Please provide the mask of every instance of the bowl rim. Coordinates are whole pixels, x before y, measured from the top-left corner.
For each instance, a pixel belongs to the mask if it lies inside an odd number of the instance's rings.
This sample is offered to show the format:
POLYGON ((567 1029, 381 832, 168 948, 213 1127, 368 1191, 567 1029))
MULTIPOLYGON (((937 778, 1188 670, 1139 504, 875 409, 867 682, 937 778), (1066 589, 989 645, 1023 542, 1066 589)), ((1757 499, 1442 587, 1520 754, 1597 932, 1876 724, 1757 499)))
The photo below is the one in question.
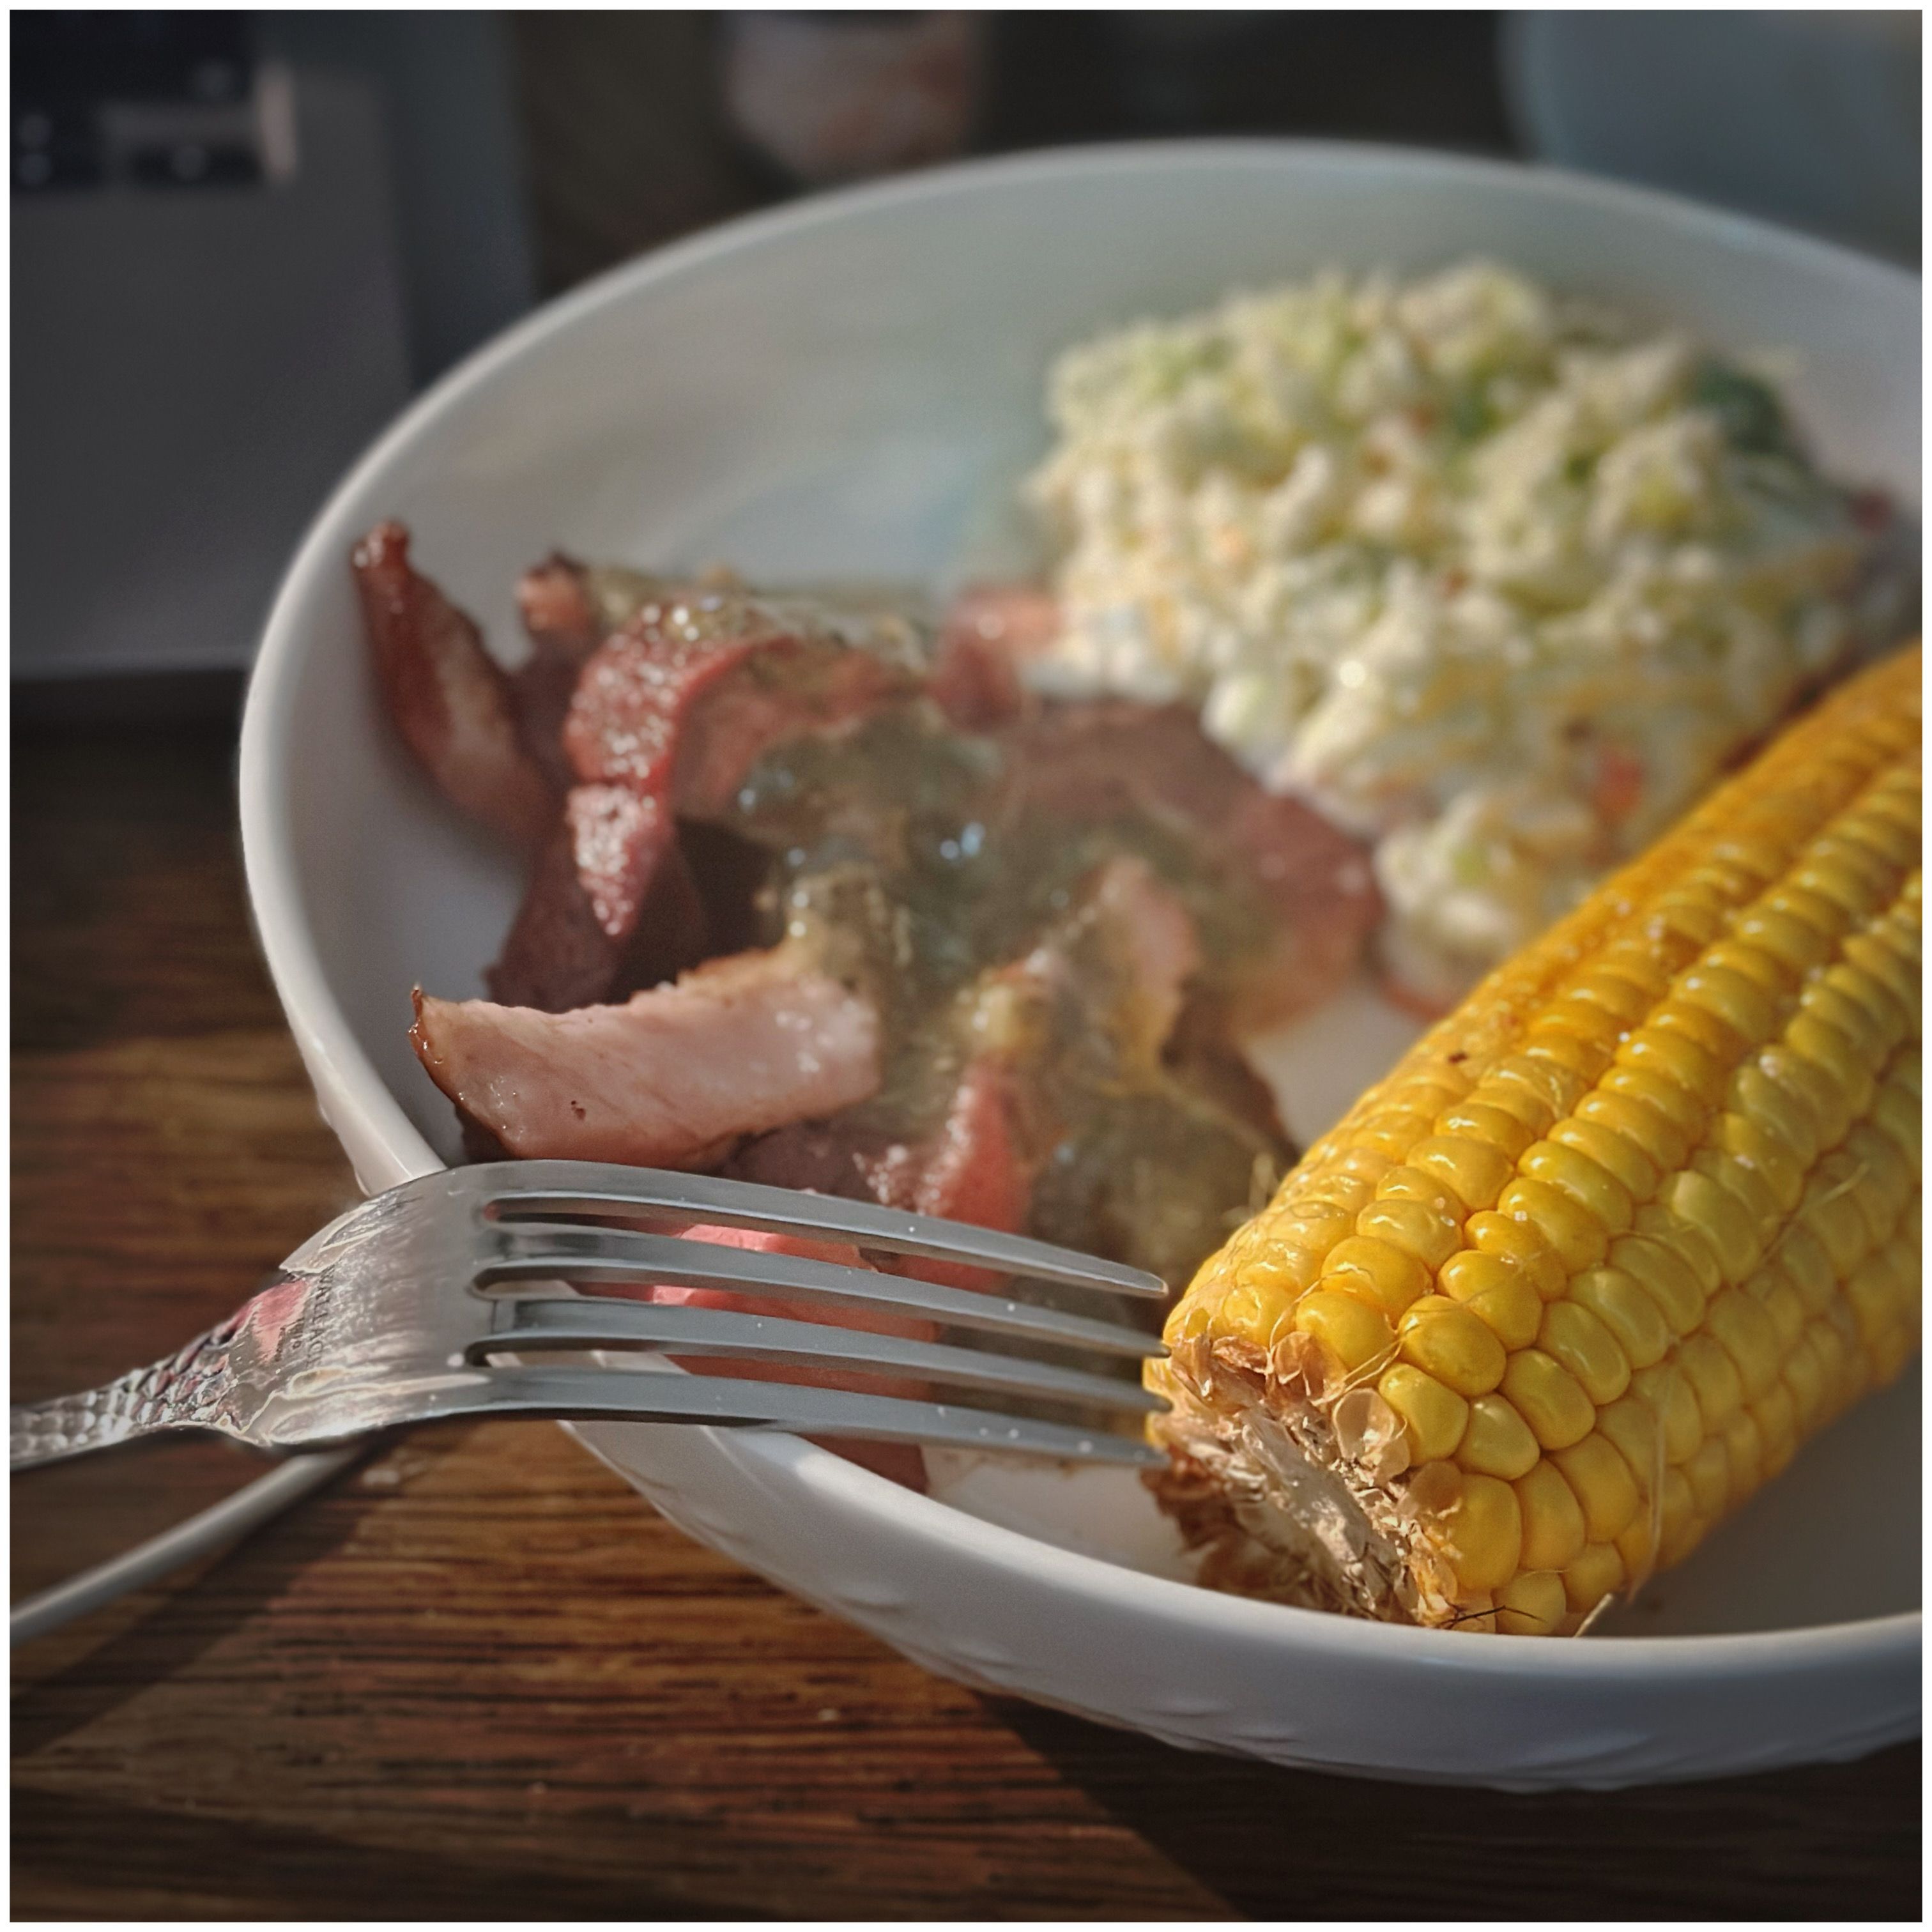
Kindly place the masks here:
MULTIPOLYGON (((404 410, 335 486, 304 532, 274 595, 246 687, 237 786, 248 898, 260 944, 290 1028, 310 1069, 325 1066, 400 1180, 442 1166, 364 1052, 328 987, 296 883, 289 799, 280 784, 280 754, 293 721, 306 610, 322 576, 340 568, 351 506, 433 423, 579 322, 687 271, 763 244, 908 203, 942 202, 989 184, 1054 178, 1287 167, 1385 175, 1392 185, 1444 174, 1505 194, 1538 194, 1645 218, 1696 238, 1750 248, 1899 296, 1918 295, 1920 277, 1874 256, 1674 194, 1549 166, 1372 142, 1247 138, 1107 142, 974 159, 820 194, 737 218, 646 253, 548 302, 469 354, 404 410)), ((708 1431, 718 1453, 768 1474, 780 1469, 918 1539, 970 1546, 982 1561, 1144 1615, 1238 1641, 1349 1660, 1454 1663, 1458 1670, 1581 1684, 1760 1674, 1769 1666, 1849 1666, 1893 1659, 1919 1646, 1922 1610, 1778 1630, 1671 1636, 1602 1636, 1581 1645, 1495 1635, 1478 1645, 1450 1631, 1370 1622, 1222 1594, 1052 1544, 901 1486, 794 1437, 708 1431)))

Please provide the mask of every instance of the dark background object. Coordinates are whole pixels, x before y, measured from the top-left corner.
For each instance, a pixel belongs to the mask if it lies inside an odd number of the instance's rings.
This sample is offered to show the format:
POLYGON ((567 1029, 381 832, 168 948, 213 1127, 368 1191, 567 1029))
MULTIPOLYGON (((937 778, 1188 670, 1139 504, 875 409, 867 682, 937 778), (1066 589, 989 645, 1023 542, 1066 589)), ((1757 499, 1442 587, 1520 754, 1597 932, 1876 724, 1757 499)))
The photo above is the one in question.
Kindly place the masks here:
MULTIPOLYGON (((1517 152, 1504 102, 1498 59, 1498 16, 1490 11, 1110 14, 1046 10, 975 15, 984 37, 982 102, 968 152, 986 154, 1075 142, 1204 134, 1295 135, 1393 141, 1496 154, 1517 152)), ((641 250, 792 192, 730 125, 721 81, 719 21, 711 14, 676 12, 519 14, 512 23, 541 284, 554 293, 641 250)))

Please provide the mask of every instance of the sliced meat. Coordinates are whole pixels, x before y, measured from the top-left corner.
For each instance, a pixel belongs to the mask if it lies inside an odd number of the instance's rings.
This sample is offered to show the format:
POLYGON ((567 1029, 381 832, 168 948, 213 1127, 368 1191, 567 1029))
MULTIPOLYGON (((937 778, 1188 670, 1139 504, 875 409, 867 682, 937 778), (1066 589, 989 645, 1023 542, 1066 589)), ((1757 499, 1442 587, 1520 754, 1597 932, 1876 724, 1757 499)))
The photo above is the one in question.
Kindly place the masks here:
POLYGON ((1330 995, 1352 970, 1380 910, 1369 861, 1360 846, 1300 802, 1268 793, 1204 736, 1186 709, 1105 702, 1058 707, 1017 726, 1007 735, 1018 797, 1024 806, 1087 823, 1140 812, 1185 836, 1205 868, 1232 869, 1254 886, 1276 916, 1267 956, 1246 974, 1230 1028, 1238 1032, 1276 1022, 1330 995))
POLYGON ((556 1012, 622 998, 670 980, 700 962, 711 948, 712 927, 671 824, 657 802, 620 788, 579 787, 568 796, 564 816, 542 853, 500 956, 485 975, 493 999, 502 1004, 556 1012))
POLYGON ((519 732, 525 748, 560 793, 570 787, 572 773, 560 742, 561 730, 584 664, 604 637, 586 570, 573 560, 557 553, 524 574, 518 587, 518 598, 532 647, 530 657, 509 676, 519 732))
POLYGON ((1051 591, 1036 585, 1008 583, 970 586, 959 593, 948 608, 942 628, 942 650, 966 642, 994 651, 1016 669, 1022 669, 1042 657, 1060 636, 1063 626, 1057 602, 1051 591))
POLYGON ((386 521, 358 544, 351 558, 375 668, 391 716, 419 762, 454 802, 526 849, 538 846, 555 819, 556 795, 520 739, 509 680, 484 650, 476 626, 409 563, 409 534, 400 524, 386 521))
POLYGON ((1198 937, 1187 908, 1141 859, 1123 855, 1102 866, 1088 896, 1088 914, 1115 956, 1122 993, 1121 1033, 1129 1050, 1157 1059, 1180 1011, 1188 986, 1203 962, 1198 937))
POLYGON ((717 1160, 744 1136, 838 1112, 871 1096, 880 1083, 879 1024, 872 1005, 783 948, 715 962, 626 1003, 553 1014, 482 1001, 448 1002, 417 995, 411 1041, 428 1072, 460 1109, 517 1157, 582 1159, 669 1168, 697 1168, 717 1160))
POLYGON ((908 670, 838 641, 779 628, 756 604, 727 592, 693 592, 686 603, 646 605, 632 622, 600 646, 585 667, 563 729, 564 746, 578 782, 621 784, 668 800, 678 812, 704 818, 727 806, 755 759, 775 743, 849 724, 918 686, 908 670))
POLYGON ((1050 592, 1019 584, 970 586, 948 608, 941 628, 929 688, 950 722, 963 730, 986 730, 1011 722, 1028 709, 1022 674, 1052 643, 1061 628, 1058 605, 1050 592))
POLYGON ((752 762, 774 742, 848 723, 915 686, 909 673, 878 656, 778 625, 762 608, 730 589, 624 581, 627 598, 644 600, 615 634, 600 634, 612 598, 599 596, 596 578, 563 558, 555 558, 525 578, 520 593, 534 644, 524 714, 526 729, 547 734, 550 756, 568 784, 566 838, 548 849, 490 982, 500 998, 554 1010, 619 999, 691 963, 705 938, 690 874, 679 864, 674 814, 714 812, 735 794, 752 762))

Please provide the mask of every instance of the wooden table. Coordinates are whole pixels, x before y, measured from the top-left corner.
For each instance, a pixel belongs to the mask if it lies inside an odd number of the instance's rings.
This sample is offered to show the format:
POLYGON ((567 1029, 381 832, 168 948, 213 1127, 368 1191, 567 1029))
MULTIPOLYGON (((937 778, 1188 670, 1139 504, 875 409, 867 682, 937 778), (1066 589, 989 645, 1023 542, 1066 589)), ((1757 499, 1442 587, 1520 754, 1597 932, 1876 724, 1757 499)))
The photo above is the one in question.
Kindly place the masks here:
MULTIPOLYGON (((20 1652, 14 1692, 13 1906, 16 1916, 1916 1916, 1919 1892, 1920 1752, 1900 1746, 1860 1763, 1678 1789, 1535 1798, 1357 1783, 1198 1756, 947 1684, 686 1540, 549 1424, 495 1425, 409 1440, 199 1574, 20 1652)), ((320 1121, 250 938, 232 824, 231 732, 218 725, 39 729, 16 740, 14 786, 14 1395, 87 1384, 174 1346, 244 1297, 265 1268, 352 1196, 349 1171, 320 1121)), ((220 1448, 180 1447, 54 1472, 16 1486, 14 1590, 36 1588, 234 1485, 254 1468, 220 1448)))

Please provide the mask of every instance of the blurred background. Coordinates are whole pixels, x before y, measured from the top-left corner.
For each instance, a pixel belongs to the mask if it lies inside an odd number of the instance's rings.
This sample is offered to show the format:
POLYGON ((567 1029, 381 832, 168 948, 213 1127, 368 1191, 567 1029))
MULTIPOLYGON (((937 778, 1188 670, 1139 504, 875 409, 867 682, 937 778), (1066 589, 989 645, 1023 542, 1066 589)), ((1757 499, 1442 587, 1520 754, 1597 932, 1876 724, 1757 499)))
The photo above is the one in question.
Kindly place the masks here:
POLYGON ((824 187, 958 158, 1073 142, 1222 134, 1346 137, 1532 158, 1662 186, 1792 224, 1916 266, 1920 250, 1920 21, 1916 12, 1345 12, 20 13, 12 14, 14 691, 16 712, 62 716, 230 709, 279 569, 329 486, 412 394, 535 303, 683 232, 824 187))

